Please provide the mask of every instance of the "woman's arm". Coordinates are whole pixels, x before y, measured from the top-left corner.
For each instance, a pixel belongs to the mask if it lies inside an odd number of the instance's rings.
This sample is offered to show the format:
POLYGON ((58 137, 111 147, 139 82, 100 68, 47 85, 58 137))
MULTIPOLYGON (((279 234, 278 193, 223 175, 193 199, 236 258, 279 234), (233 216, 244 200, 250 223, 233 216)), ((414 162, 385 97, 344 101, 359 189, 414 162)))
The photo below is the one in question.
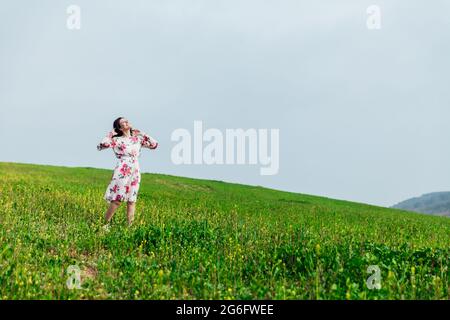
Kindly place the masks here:
POLYGON ((114 147, 114 143, 115 144, 112 138, 116 133, 114 130, 112 130, 105 136, 97 146, 97 150, 99 151, 112 147, 114 147))
POLYGON ((158 146, 158 141, 146 133, 136 129, 132 131, 141 138, 141 143, 142 147, 150 149, 156 149, 158 146))

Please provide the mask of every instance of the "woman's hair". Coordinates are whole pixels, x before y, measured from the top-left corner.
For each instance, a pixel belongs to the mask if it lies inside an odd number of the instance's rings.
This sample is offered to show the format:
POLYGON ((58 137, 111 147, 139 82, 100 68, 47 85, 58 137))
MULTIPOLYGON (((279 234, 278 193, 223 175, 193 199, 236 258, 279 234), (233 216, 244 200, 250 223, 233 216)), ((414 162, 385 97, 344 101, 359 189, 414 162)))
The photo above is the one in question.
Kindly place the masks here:
MULTIPOLYGON (((123 136, 123 133, 121 129, 120 128, 120 120, 124 118, 122 117, 118 117, 113 123, 113 128, 116 133, 113 137, 119 137, 123 136)), ((133 130, 134 129, 130 128, 130 135, 133 136, 133 130)))

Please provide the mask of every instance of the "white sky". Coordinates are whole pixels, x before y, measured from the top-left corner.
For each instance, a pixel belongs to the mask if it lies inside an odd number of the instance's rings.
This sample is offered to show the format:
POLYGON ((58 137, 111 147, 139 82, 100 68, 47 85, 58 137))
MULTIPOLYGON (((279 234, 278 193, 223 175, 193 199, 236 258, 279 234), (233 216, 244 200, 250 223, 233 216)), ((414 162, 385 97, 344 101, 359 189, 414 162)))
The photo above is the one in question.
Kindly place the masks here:
POLYGON ((144 150, 140 160, 143 171, 260 185, 278 189, 388 206, 410 197, 434 191, 450 190, 450 149, 448 145, 450 109, 450 1, 382 1, 349 0, 309 1, 292 0, 114 1, 110 0, 32 1, 16 0, 0 4, 0 133, 5 144, 0 153, 0 161, 113 168, 115 160, 111 151, 98 152, 95 147, 118 116, 125 116, 138 128, 149 133, 160 142, 160 148, 154 151, 144 150), (186 128, 192 132, 194 120, 202 120, 204 128, 257 128, 278 128, 280 132, 280 168, 277 176, 260 176, 259 165, 173 165, 170 156, 172 147, 171 134, 176 128, 186 128), (67 8, 71 3, 81 7, 81 31, 71 31, 66 28, 67 8), (381 30, 368 30, 366 8, 374 3, 381 7, 381 30))

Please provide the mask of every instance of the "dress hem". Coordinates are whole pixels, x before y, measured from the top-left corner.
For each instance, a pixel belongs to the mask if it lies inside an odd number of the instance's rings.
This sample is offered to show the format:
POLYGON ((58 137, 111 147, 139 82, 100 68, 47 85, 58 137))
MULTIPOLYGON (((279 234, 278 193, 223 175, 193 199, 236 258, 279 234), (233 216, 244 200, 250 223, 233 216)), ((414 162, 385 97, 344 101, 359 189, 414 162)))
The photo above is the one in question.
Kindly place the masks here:
POLYGON ((109 203, 114 202, 112 201, 119 202, 130 202, 134 203, 137 202, 137 199, 133 200, 128 200, 124 199, 118 200, 113 199, 115 200, 104 198, 105 201, 109 203))

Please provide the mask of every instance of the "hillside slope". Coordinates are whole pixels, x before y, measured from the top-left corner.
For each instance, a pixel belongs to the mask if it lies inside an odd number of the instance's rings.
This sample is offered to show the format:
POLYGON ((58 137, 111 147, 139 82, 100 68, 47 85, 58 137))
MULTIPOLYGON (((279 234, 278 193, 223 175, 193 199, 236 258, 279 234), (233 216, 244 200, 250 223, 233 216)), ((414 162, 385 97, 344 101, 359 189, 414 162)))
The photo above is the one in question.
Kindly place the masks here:
POLYGON ((450 192, 434 192, 432 193, 425 194, 419 197, 415 197, 401 202, 392 207, 395 208, 404 210, 430 214, 436 215, 449 216, 450 218, 450 192))
POLYGON ((34 298, 41 299, 352 299, 449 299, 450 219, 314 196, 243 185, 158 174, 143 174, 137 205, 135 224, 130 228, 126 227, 125 206, 117 211, 110 233, 101 229, 106 203, 102 197, 111 176, 112 170, 88 168, 76 168, 0 162, 0 297, 4 299, 34 298), (377 265, 381 272, 381 290, 369 289, 366 284, 369 265, 377 265), (68 266, 76 266, 81 272, 81 287, 87 290, 67 289, 68 266))

